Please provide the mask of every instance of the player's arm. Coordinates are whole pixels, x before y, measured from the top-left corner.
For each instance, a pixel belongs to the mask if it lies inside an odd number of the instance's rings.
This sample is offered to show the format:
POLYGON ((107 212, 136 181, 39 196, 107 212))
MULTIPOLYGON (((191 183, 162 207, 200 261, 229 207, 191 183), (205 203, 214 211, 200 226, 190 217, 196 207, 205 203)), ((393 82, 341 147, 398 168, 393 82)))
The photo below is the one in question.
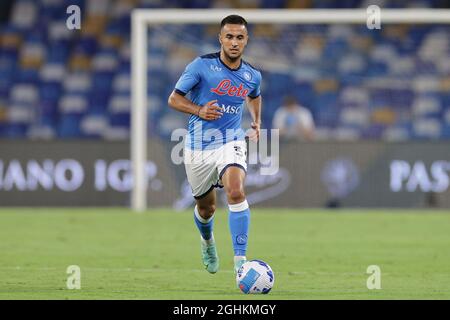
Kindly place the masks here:
POLYGON ((169 106, 176 110, 181 112, 195 115, 205 120, 210 120, 208 121, 219 119, 222 115, 221 108, 216 104, 217 100, 212 100, 208 102, 203 106, 195 104, 185 97, 174 90, 168 98, 168 102, 169 106))
POLYGON ((168 105, 178 111, 190 114, 195 115, 205 120, 216 120, 222 115, 221 108, 216 105, 217 100, 208 101, 204 106, 200 106, 194 103, 185 97, 185 95, 201 82, 202 76, 201 70, 203 66, 201 59, 197 58, 188 65, 175 85, 175 89, 168 98, 168 105))
POLYGON ((261 120, 261 112, 262 100, 261 95, 256 96, 255 98, 247 97, 247 105, 251 116, 253 120, 251 126, 253 130, 254 131, 250 134, 249 135, 249 139, 253 141, 258 141, 260 132, 261 120))

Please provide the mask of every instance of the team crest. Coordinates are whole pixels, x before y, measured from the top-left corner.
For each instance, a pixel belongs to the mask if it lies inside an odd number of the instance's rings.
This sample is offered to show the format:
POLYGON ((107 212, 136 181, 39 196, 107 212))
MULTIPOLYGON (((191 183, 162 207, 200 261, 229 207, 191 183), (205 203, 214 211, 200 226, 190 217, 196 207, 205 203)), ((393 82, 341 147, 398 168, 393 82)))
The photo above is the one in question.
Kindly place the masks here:
POLYGON ((245 71, 243 74, 243 77, 248 81, 250 81, 252 77, 250 73, 250 72, 245 71))

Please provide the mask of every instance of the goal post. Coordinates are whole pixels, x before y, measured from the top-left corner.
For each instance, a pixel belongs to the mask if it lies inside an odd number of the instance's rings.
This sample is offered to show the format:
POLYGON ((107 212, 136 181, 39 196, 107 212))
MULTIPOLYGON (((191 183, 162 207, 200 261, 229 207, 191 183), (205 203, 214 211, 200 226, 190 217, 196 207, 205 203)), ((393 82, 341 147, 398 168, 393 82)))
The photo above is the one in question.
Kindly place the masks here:
MULTIPOLYGON (((131 158, 133 177, 133 185, 131 195, 131 207, 134 211, 143 212, 147 207, 147 188, 145 174, 145 166, 147 159, 147 116, 148 112, 147 85, 152 80, 147 78, 147 27, 152 25, 171 24, 208 24, 213 23, 218 24, 226 15, 235 14, 243 16, 249 23, 296 24, 357 24, 366 25, 370 13, 363 7, 358 9, 307 9, 303 10, 293 9, 243 9, 239 10, 221 9, 136 9, 132 11, 131 33, 131 70, 132 74, 131 83, 131 132, 130 136, 131 158)), ((381 25, 390 23, 409 24, 427 24, 431 23, 450 24, 450 9, 381 9, 380 14, 381 25)))

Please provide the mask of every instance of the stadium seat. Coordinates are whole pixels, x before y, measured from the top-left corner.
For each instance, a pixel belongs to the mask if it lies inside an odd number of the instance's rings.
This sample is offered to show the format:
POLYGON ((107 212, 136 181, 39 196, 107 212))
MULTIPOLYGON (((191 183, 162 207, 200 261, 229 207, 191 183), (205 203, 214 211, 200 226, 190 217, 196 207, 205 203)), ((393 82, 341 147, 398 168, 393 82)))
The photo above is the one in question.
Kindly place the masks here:
POLYGON ((85 115, 80 122, 80 130, 84 137, 91 138, 98 138, 102 137, 108 126, 108 121, 107 117, 99 115, 85 115))
POLYGON ((440 121, 435 119, 418 119, 413 122, 413 128, 414 138, 419 139, 436 139, 440 138, 442 126, 440 121))
MULTIPOLYGON (((316 25, 249 26, 252 36, 247 55, 254 59, 250 62, 262 70, 263 80, 262 89, 264 100, 263 124, 270 127, 274 113, 281 104, 283 96, 293 94, 301 104, 311 110, 323 137, 338 132, 343 139, 366 138, 380 138, 390 140, 448 138, 450 98, 450 68, 448 27, 431 25, 386 26, 381 30, 369 30, 365 25, 316 25)), ((62 0, 40 1, 18 0, 14 3, 10 19, 0 30, 0 107, 13 117, 0 119, 0 137, 84 137, 102 139, 116 139, 129 136, 131 75, 130 52, 131 10, 135 8, 187 7, 192 8, 222 6, 229 2, 198 0, 188 2, 179 0, 126 0, 108 1, 62 0), (67 29, 64 12, 70 4, 80 5, 83 15, 81 32, 67 29), (34 109, 39 116, 17 121, 25 111, 34 109)), ((184 67, 196 56, 218 49, 216 26, 192 25, 153 26, 148 32, 147 62, 148 68, 149 121, 152 132, 166 136, 173 125, 187 125, 167 107, 166 101, 184 67)), ((329 6, 329 1, 248 0, 239 5, 266 8, 323 8, 329 6)), ((361 0, 346 0, 338 3, 335 7, 346 8, 363 5, 361 0)), ((399 1, 386 0, 385 7, 399 7, 399 1)), ((421 1, 423 6, 436 6, 436 1, 421 1)))
POLYGON ((387 128, 382 132, 381 136, 383 140, 388 141, 405 141, 410 139, 411 137, 411 130, 412 132, 411 125, 402 126, 401 125, 397 126, 392 126, 387 128))

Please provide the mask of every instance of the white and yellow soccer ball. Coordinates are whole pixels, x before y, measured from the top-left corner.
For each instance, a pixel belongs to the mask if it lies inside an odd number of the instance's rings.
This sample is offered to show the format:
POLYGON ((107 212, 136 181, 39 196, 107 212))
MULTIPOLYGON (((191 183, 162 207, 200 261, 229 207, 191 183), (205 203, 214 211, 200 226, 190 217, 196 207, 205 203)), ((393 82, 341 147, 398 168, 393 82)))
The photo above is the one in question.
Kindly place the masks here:
POLYGON ((237 285, 242 292, 246 294, 266 294, 270 292, 274 284, 274 274, 271 268, 268 264, 263 261, 259 260, 251 260, 245 262, 238 270, 236 276, 237 285))

